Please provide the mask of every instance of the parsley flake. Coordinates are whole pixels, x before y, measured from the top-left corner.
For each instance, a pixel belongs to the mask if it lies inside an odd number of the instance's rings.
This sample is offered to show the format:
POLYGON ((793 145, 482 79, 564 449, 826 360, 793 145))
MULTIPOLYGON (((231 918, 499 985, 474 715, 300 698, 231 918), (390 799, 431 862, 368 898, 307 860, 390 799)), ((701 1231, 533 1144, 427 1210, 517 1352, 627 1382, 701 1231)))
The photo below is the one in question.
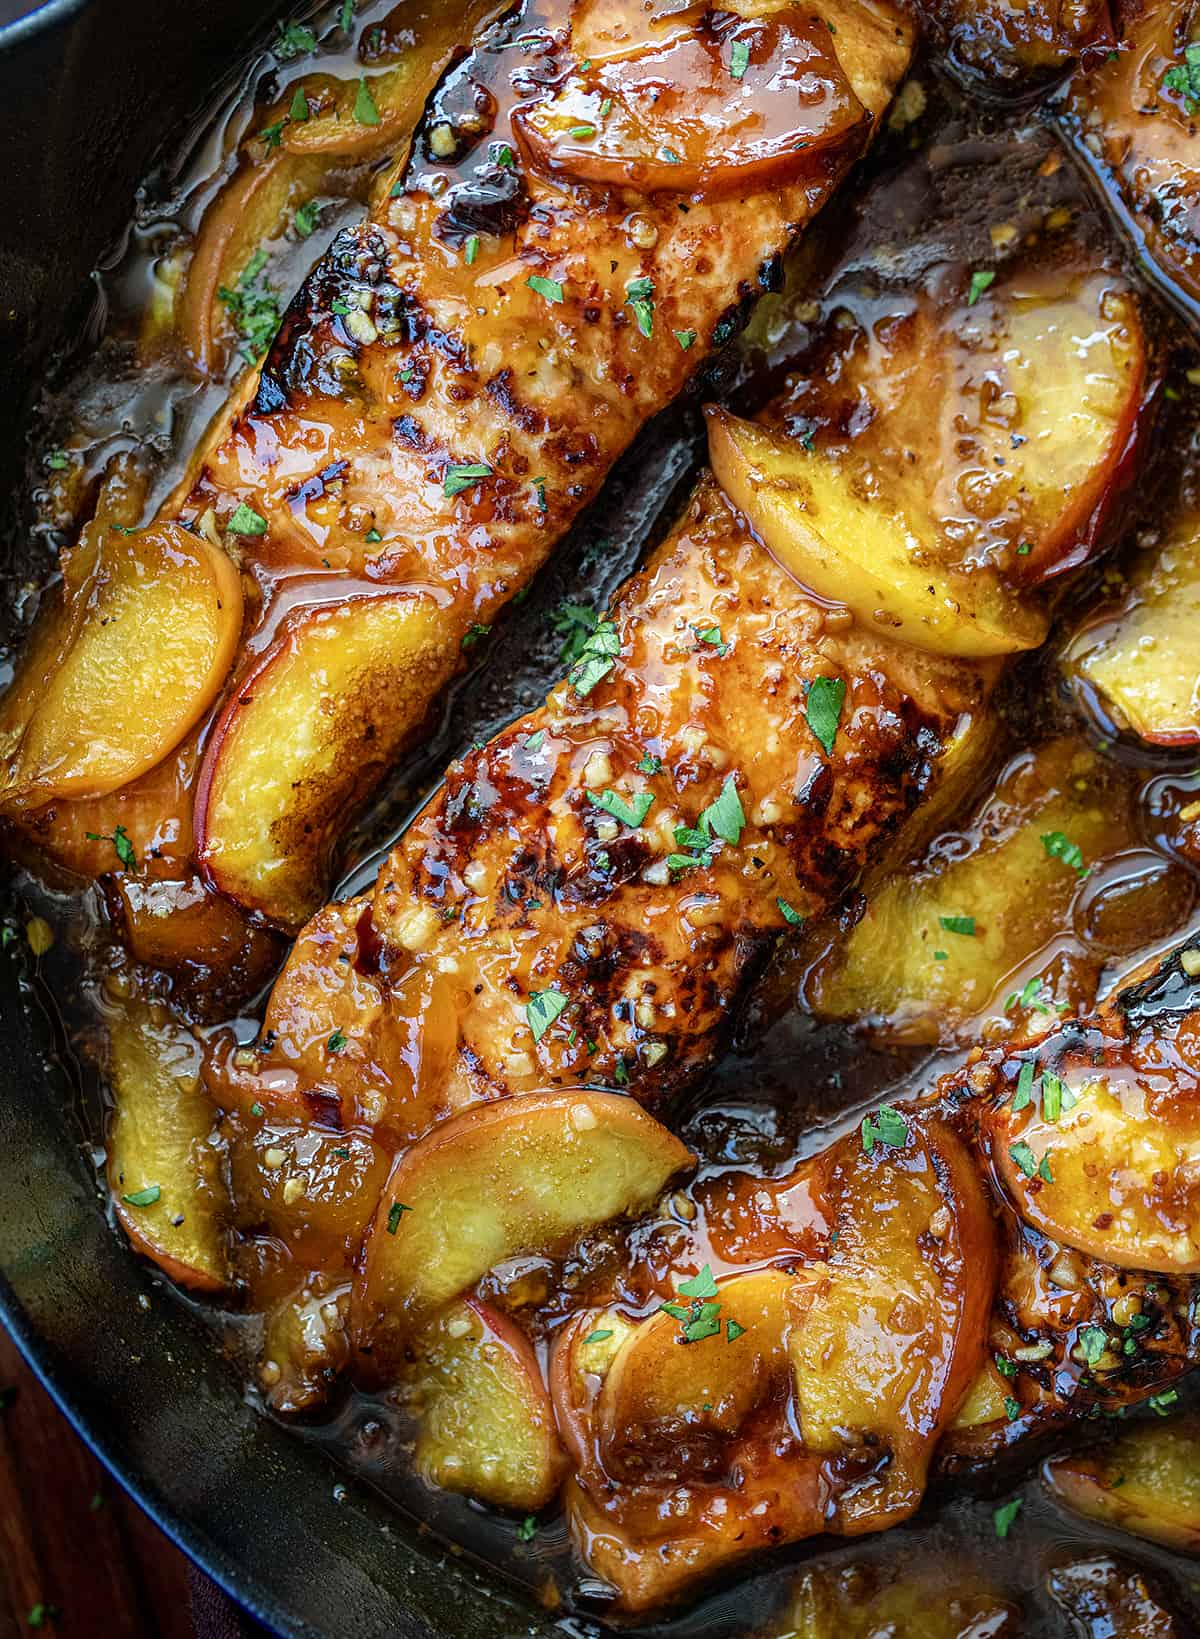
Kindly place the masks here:
POLYGON ((805 919, 804 915, 795 910, 790 904, 781 897, 777 897, 776 904, 786 923, 793 926, 803 925, 805 919))
POLYGON ((661 758, 653 754, 644 753, 636 765, 637 770, 646 775, 657 775, 662 771, 663 765, 661 758))
POLYGON ((1010 1157, 1026 1178, 1032 1178, 1037 1174, 1038 1164, 1033 1152, 1027 1142, 1020 1141, 1010 1147, 1010 1157))
POLYGON ((549 304, 561 304, 563 300, 564 287, 562 282, 537 274, 530 274, 525 281, 528 288, 544 298, 549 304))
POLYGON ((939 916, 939 923, 944 930, 954 934, 969 937, 974 937, 976 933, 976 925, 974 916, 939 916))
POLYGON ((639 332, 648 339, 653 333, 654 294, 655 290, 653 280, 647 276, 642 276, 630 282, 626 288, 625 304, 632 307, 639 332))
POLYGON ((591 691, 613 668, 620 651, 620 641, 615 627, 609 617, 602 617, 582 646, 578 659, 568 674, 568 680, 577 696, 586 697, 591 691))
POLYGON ((258 537, 266 533, 268 527, 267 520, 245 502, 239 502, 236 508, 227 521, 225 527, 227 531, 246 537, 258 537))
POLYGON ((1090 1368, 1095 1368, 1108 1349, 1108 1338, 1106 1333, 1100 1326, 1090 1325, 1082 1328, 1079 1335, 1079 1345, 1086 1365, 1090 1368))
POLYGON ((846 692, 846 684, 843 679, 818 676, 808 687, 805 715, 808 726, 828 756, 832 754, 846 692))
POLYGON ((1073 869, 1082 880, 1089 874, 1080 847, 1059 830, 1041 834, 1042 845, 1048 857, 1058 859, 1073 869))
POLYGON ((993 1516, 995 1533, 998 1539, 1004 1540, 1008 1537, 1010 1529, 1022 1507, 1022 1499, 1017 1498, 995 1510, 993 1516))
POLYGON ((535 1043, 540 1041, 545 1033, 559 1017, 568 1005, 568 997, 554 988, 539 992, 531 992, 525 1011, 527 1020, 532 1031, 535 1043))
POLYGON ((148 1207, 157 1203, 161 1197, 161 1185, 153 1184, 122 1196, 122 1200, 129 1205, 137 1207, 148 1207))
POLYGON ((1179 1396, 1177 1390, 1170 1388, 1148 1397, 1147 1404, 1158 1416, 1167 1416, 1171 1408, 1178 1404, 1179 1396))
POLYGON ((280 26, 279 36, 271 49, 279 62, 288 61, 297 56, 309 53, 315 50, 317 41, 313 32, 305 26, 294 23, 289 23, 280 26))
POLYGON ((93 833, 89 831, 84 834, 88 840, 107 841, 111 842, 123 869, 136 872, 138 868, 135 850, 124 826, 118 825, 112 834, 93 833))
POLYGON ((742 80, 749 65, 750 51, 749 42, 744 40, 734 40, 731 47, 730 70, 731 77, 738 81, 742 80))
POLYGON ((313 232, 317 224, 319 207, 316 201, 308 201, 294 212, 293 225, 296 232, 301 238, 308 238, 313 232))
POLYGON ((255 251, 240 274, 235 289, 219 286, 217 295, 246 344, 240 349, 243 359, 254 364, 266 353, 280 322, 280 309, 275 293, 263 274, 268 260, 267 253, 261 248, 255 251))
POLYGON ((527 1543, 533 1540, 537 1531, 537 1522, 535 1516, 525 1516, 517 1531, 518 1539, 522 1542, 527 1543))
POLYGON ((327 1049, 332 1053, 339 1053, 346 1047, 348 1039, 340 1027, 330 1035, 327 1041, 327 1049))
POLYGON ((718 1294, 718 1285, 712 1274, 710 1265, 706 1263, 695 1277, 679 1285, 678 1290, 681 1296, 702 1299, 711 1299, 718 1294))
POLYGON ((294 122, 302 123, 307 121, 310 116, 310 109, 304 88, 301 84, 296 90, 289 109, 289 118, 294 122))
POLYGON ((640 828, 654 800, 653 793, 639 792, 627 800, 613 789, 600 792, 587 791, 587 798, 589 803, 632 829, 640 828))
POLYGON ((394 1236, 397 1232, 400 1223, 404 1213, 414 1210, 410 1205, 394 1200, 389 1207, 386 1228, 388 1234, 394 1236))
POLYGON ((452 465, 447 469, 443 482, 443 494, 445 498, 451 498, 472 487, 481 479, 492 476, 494 470, 487 463, 475 463, 463 465, 452 465))
POLYGON ((368 127, 378 126, 381 122, 381 118, 365 76, 361 76, 359 81, 353 109, 353 117, 356 123, 368 127))
POLYGON ((480 236, 472 234, 466 240, 464 246, 464 258, 467 266, 473 265, 477 258, 480 246, 480 236))
POLYGON ((972 272, 967 302, 967 306, 974 306, 993 283, 996 277, 995 272, 990 270, 979 270, 972 272))
POLYGON ((731 1318, 727 1322, 726 1328, 727 1342, 731 1343, 746 1332, 747 1329, 731 1318))
POLYGON ((1185 47, 1185 63, 1173 65, 1165 71, 1162 82, 1163 88, 1180 94, 1183 98, 1185 112, 1190 118, 1200 111, 1200 42, 1194 42, 1185 47))
POLYGON ((905 1119, 894 1106, 882 1105, 873 1117, 864 1117, 860 1130, 863 1152, 869 1155, 873 1152, 876 1142, 891 1148, 900 1148, 905 1146, 910 1132, 905 1119))
POLYGON ((695 342, 696 338, 696 332, 690 328, 686 330, 677 330, 673 332, 678 344, 683 351, 689 350, 695 342))
POLYGON ((612 1328, 598 1328, 583 1339, 584 1345, 604 1341, 612 1337, 613 1333, 612 1328))
POLYGON ((1012 1100, 1011 1108, 1014 1113, 1018 1113, 1031 1103, 1035 1072, 1034 1061, 1030 1060, 1022 1064, 1018 1078, 1017 1087, 1012 1100))

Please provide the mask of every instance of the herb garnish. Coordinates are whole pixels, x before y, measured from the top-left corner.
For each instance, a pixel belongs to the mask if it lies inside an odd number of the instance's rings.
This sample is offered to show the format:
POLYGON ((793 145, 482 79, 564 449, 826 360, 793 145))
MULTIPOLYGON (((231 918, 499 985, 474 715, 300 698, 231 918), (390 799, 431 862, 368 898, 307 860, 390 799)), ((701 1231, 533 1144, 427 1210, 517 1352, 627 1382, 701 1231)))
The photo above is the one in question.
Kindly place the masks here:
POLYGON ((261 276, 268 260, 266 251, 260 248, 253 254, 240 274, 234 291, 224 286, 219 287, 218 296, 246 345, 239 350, 248 363, 255 363, 266 353, 279 325, 280 311, 276 296, 268 281, 261 276))
POLYGON ((863 1118, 860 1130, 862 1149, 868 1155, 872 1153, 877 1141, 886 1147, 900 1148, 905 1146, 910 1132, 905 1119, 894 1106, 882 1105, 873 1117, 869 1116, 863 1118))
POLYGON ((646 275, 629 282, 626 288, 626 304, 632 307, 639 331, 644 337, 651 337, 653 332, 653 308, 655 287, 652 279, 646 275))
POLYGON ((976 932, 976 925, 974 916, 939 916, 939 924, 944 930, 961 936, 974 937, 976 932))
POLYGON ((339 1027, 329 1037, 327 1041, 327 1049, 332 1053, 339 1053, 346 1047, 348 1038, 339 1027))
POLYGON ((827 755, 832 755, 846 691, 846 684, 843 679, 818 676, 808 687, 805 714, 807 724, 827 755))
POLYGON ((486 462, 448 466, 443 482, 443 493, 445 498, 451 498, 470 488, 481 479, 492 476, 493 469, 486 462))
POLYGON ((732 78, 739 81, 743 78, 749 65, 750 51, 749 42, 744 40, 734 40, 731 47, 730 72, 732 78))
POLYGON ((225 524, 226 531, 248 537, 257 537, 266 533, 268 527, 267 520, 245 502, 240 502, 225 524))
POLYGON ((1182 94, 1185 113, 1190 117, 1194 116, 1200 108, 1200 42, 1193 42, 1186 46, 1184 63, 1174 65, 1165 71, 1162 82, 1163 88, 1182 94))
POLYGON ((526 286, 544 298, 548 302, 552 304, 562 304, 564 288, 562 282, 537 274, 527 276, 526 286))
POLYGON ((989 270, 976 270, 971 276, 967 305, 974 306, 993 283, 996 277, 996 272, 989 270))
POLYGON ((778 908, 783 916, 786 923, 793 926, 800 926, 805 920, 804 915, 795 910, 790 904, 781 897, 777 897, 776 902, 778 908))
POLYGON ((564 1011, 568 1004, 568 997, 553 987, 544 991, 530 993, 530 997, 525 1009, 526 1017, 532 1032, 535 1043, 540 1041, 545 1033, 564 1011))
POLYGON ((154 1184, 122 1196, 122 1200, 128 1204, 139 1208, 146 1207, 156 1204, 161 1196, 161 1185, 154 1184))
POLYGON ((696 331, 689 329, 687 330, 677 330, 673 332, 678 343, 681 349, 685 351, 689 350, 696 340, 696 331))
POLYGON ((305 26, 294 23, 289 23, 280 26, 279 37, 271 48, 278 61, 287 61, 297 56, 312 52, 316 47, 316 38, 312 31, 305 26))
POLYGON ((655 799, 652 793, 640 792, 627 799, 612 789, 599 792, 587 791, 588 803, 629 827, 635 829, 641 826, 655 799))
POLYGON ((1082 880, 1089 874, 1080 847, 1059 830, 1041 834, 1041 842, 1048 857, 1058 859, 1073 869, 1082 880))
POLYGON ((996 1537, 1002 1540, 1008 1538, 1009 1531, 1022 1506, 1022 1499, 1017 1498, 995 1510, 993 1516, 996 1537))
POLYGON ((365 76, 361 76, 359 81, 353 109, 353 117, 357 124, 373 127, 381 124, 381 118, 365 76))
POLYGON ((695 828, 678 826, 674 833, 677 846, 691 850, 686 854, 681 852, 667 855, 666 863, 671 870, 709 867, 721 841, 736 846, 746 823, 746 819, 737 788, 735 775, 727 775, 718 798, 701 812, 695 828))
POLYGON ((136 854, 132 843, 124 826, 118 824, 112 834, 85 832, 87 840, 110 841, 123 868, 130 871, 136 872, 138 868, 136 854))
POLYGON ((319 211, 319 206, 316 201, 308 201, 294 212, 293 225, 298 235, 302 238, 308 238, 316 228, 319 211))
POLYGON ((393 1201, 389 1207, 388 1216, 386 1225, 387 1233, 394 1236, 397 1232, 400 1223, 404 1213, 413 1210, 411 1206, 398 1201, 393 1201))
POLYGON ((579 697, 585 697, 613 668, 620 651, 620 641, 615 627, 610 618, 604 615, 597 623, 580 650, 579 657, 568 673, 568 682, 579 697))

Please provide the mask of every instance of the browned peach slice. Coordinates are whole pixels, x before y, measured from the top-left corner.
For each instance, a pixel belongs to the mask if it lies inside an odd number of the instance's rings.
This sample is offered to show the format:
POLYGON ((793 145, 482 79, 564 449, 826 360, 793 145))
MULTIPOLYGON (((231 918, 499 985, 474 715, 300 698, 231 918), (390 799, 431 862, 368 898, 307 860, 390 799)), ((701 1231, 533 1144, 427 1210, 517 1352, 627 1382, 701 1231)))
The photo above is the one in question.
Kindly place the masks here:
POLYGON ((550 1501, 563 1476, 566 1458, 556 1432, 553 1412, 538 1362, 530 1343, 514 1321, 476 1299, 456 1303, 430 1323, 413 1342, 416 1363, 407 1374, 418 1425, 414 1457, 417 1470, 429 1483, 501 1507, 526 1512, 539 1510, 550 1501))
POLYGON ((1020 1215, 1045 1234, 1084 1253, 1124 1267, 1180 1274, 1200 1272, 1200 1107, 1191 1070, 1175 1076, 1157 1062, 1140 1068, 1135 1060, 1094 1064, 1088 1054, 1070 1052, 1052 1058, 1024 1091, 1015 1078, 987 1120, 994 1164, 1020 1215))
POLYGON ((868 129, 864 110, 840 65, 836 40, 825 18, 797 7, 745 19, 729 13, 726 24, 677 32, 656 45, 645 44, 627 56, 587 62, 551 99, 518 111, 513 124, 535 170, 597 185, 703 194, 747 193, 784 185, 811 168, 815 155, 868 129))
POLYGON ((871 409, 855 436, 843 435, 835 418, 821 431, 829 410, 823 371, 795 386, 785 419, 811 427, 803 441, 711 409, 709 455, 719 483, 784 567, 821 596, 848 606, 860 621, 930 651, 978 657, 1036 647, 1047 631, 1046 612, 1023 590, 1089 552, 1096 517, 1127 466, 1126 455, 1142 406, 1145 374, 1144 343, 1134 299, 1118 281, 1104 275, 1041 271, 1012 276, 973 302, 938 306, 924 298, 899 303, 894 320, 877 336, 858 297, 848 298, 849 336, 871 329, 870 342, 846 351, 843 392, 860 392, 871 409))
POLYGON ((233 690, 211 737, 199 779, 195 821, 199 859, 205 875, 220 892, 284 927, 298 927, 320 905, 335 827, 347 808, 390 760, 451 667, 444 618, 431 598, 397 591, 310 609, 290 618, 277 638, 233 690))
POLYGON ((760 1639, 908 1639, 1018 1639, 1023 1625, 1018 1611, 990 1582, 983 1570, 955 1555, 953 1565, 935 1561, 912 1565, 912 1547, 907 1544, 892 1556, 846 1568, 817 1566, 803 1571, 789 1592, 783 1609, 760 1639))
POLYGON ((1124 1429, 1112 1443, 1052 1458, 1043 1467, 1043 1478, 1053 1497, 1084 1516, 1193 1555, 1200 1551, 1200 1421, 1194 1415, 1165 1422, 1140 1423, 1124 1429))
POLYGON ((218 1291, 228 1279, 226 1235, 230 1209, 214 1138, 215 1112, 199 1085, 200 1048, 190 1032, 167 1017, 164 1009, 130 1002, 111 1018, 109 1077, 114 1106, 108 1134, 108 1176, 118 1218, 136 1249, 157 1263, 173 1280, 198 1291, 218 1291))
POLYGON ((627 1097, 585 1089, 531 1094, 475 1107, 443 1123, 400 1158, 387 1182, 367 1244, 357 1295, 360 1331, 364 1338, 408 1331, 426 1314, 473 1286, 495 1265, 521 1252, 555 1250, 586 1228, 647 1207, 675 1174, 693 1163, 691 1151, 627 1097))
POLYGON ((921 1499, 933 1448, 959 1409, 982 1362, 995 1281, 996 1249, 991 1213, 967 1151, 944 1124, 889 1108, 828 1152, 818 1167, 814 1188, 836 1237, 824 1266, 807 1272, 789 1298, 797 1319, 789 1338, 801 1430, 807 1449, 867 1461, 867 1474, 840 1498, 836 1512, 838 1528, 851 1535, 910 1515, 921 1499))
POLYGON ((212 702, 226 678, 241 631, 242 599, 239 575, 224 552, 178 525, 164 524, 131 535, 92 525, 64 566, 62 597, 39 620, 16 676, 0 708, 0 753, 4 767, 0 805, 10 810, 29 810, 57 798, 99 797, 129 783, 170 754, 212 702))
POLYGON ((1200 740, 1200 516, 1189 511, 1174 523, 1162 544, 1136 560, 1126 595, 1118 608, 1105 607, 1074 637, 1066 656, 1067 668, 1085 692, 1094 691, 1106 715, 1121 729, 1130 729, 1146 742, 1167 745, 1193 744, 1200 740))
MULTIPOLYGON (((619 1349, 606 1374, 596 1413, 601 1459, 609 1474, 642 1480, 665 1468, 669 1478, 704 1465, 707 1455, 720 1459, 720 1448, 773 1389, 787 1394, 790 1371, 785 1341, 790 1318, 786 1298, 796 1279, 781 1270, 768 1269, 720 1281, 710 1299, 679 1300, 638 1326, 619 1349)), ((577 1344, 583 1365, 589 1352, 581 1338, 577 1344)))

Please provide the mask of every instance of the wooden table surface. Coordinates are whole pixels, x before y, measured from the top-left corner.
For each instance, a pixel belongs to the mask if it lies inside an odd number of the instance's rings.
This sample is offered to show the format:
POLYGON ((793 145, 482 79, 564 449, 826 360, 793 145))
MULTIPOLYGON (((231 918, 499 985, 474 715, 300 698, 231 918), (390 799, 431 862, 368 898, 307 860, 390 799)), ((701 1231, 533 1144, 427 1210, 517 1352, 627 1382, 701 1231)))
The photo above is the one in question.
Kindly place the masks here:
POLYGON ((194 1639, 187 1561, 107 1475, 42 1389, 0 1326, 0 1639, 23 1639, 32 1634, 61 1639, 194 1639))

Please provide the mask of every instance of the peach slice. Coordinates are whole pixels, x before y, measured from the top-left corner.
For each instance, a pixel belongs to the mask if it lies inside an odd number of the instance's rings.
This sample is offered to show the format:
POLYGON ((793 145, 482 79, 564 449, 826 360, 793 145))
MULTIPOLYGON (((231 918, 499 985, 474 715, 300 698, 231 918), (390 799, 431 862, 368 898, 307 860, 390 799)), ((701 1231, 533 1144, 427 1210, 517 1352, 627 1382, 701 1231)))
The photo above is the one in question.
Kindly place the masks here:
POLYGON ((789 1342, 802 1435, 807 1449, 832 1455, 889 1458, 842 1494, 836 1508, 837 1528, 847 1534, 876 1529, 910 1515, 921 1499, 934 1446, 957 1412, 982 1364, 996 1275, 997 1257, 991 1211, 964 1145, 944 1125, 912 1112, 892 1112, 870 1129, 840 1142, 820 1160, 814 1188, 837 1235, 824 1267, 808 1270, 789 1300, 796 1316, 789 1342))
POLYGON ((283 927, 296 929, 320 906, 335 829, 349 806, 393 757, 452 666, 445 620, 430 596, 406 591, 351 598, 339 604, 310 608, 290 617, 273 643, 234 688, 212 734, 200 774, 195 817, 199 861, 206 877, 219 892, 283 927))
POLYGON ((227 675, 241 631, 242 599, 239 575, 224 552, 176 524, 162 524, 131 535, 90 525, 64 565, 62 597, 38 622, 16 676, 0 708, 0 755, 4 762, 0 807, 23 812, 59 798, 95 798, 128 784, 169 755, 215 699, 227 675))
POLYGON ((850 290, 837 310, 852 321, 822 344, 836 354, 791 387, 786 420, 810 427, 802 443, 711 409, 708 447, 718 481, 784 567, 819 595, 848 606, 862 622, 930 651, 979 657, 1035 647, 1048 629, 1044 611, 1022 590, 1088 555, 1107 502, 1125 477, 1144 397, 1145 347, 1135 302, 1119 281, 1106 275, 1035 269, 1008 279, 973 302, 939 305, 929 297, 893 298, 884 323, 861 292, 850 290), (845 402, 863 401, 854 434, 843 431, 845 402))
MULTIPOLYGON (((617 1352, 605 1377, 596 1412, 601 1459, 607 1472, 622 1479, 644 1480, 663 1467, 671 1479, 690 1468, 703 1467, 708 1454, 719 1460, 720 1448, 773 1389, 787 1390, 789 1371, 786 1338, 790 1318, 786 1299, 796 1278, 780 1270, 769 1269, 722 1280, 706 1308, 717 1310, 691 1326, 695 1339, 688 1341, 688 1322, 669 1312, 659 1312, 636 1328, 617 1352)), ((678 1303, 690 1316, 695 1308, 680 1299, 678 1303)))
POLYGON ((1024 1100, 1015 1079, 987 1120, 993 1163, 1020 1216, 1051 1238, 1091 1256, 1127 1268, 1177 1274, 1200 1273, 1200 1102, 1194 1094, 1191 1071, 1173 1077, 1155 1062, 1141 1072, 1135 1060, 1095 1065, 1086 1054, 1070 1053, 1046 1065, 1024 1100))
POLYGON ((865 112, 840 65, 830 24, 807 10, 792 8, 748 19, 729 14, 727 25, 680 31, 656 45, 645 44, 628 55, 585 64, 551 99, 517 111, 513 125, 533 167, 544 174, 594 185, 694 193, 709 197, 783 186, 810 170, 817 155, 868 130, 865 112))
POLYGON ((161 1007, 130 1003, 110 1019, 110 1084, 114 1106, 108 1133, 108 1177, 118 1218, 135 1248, 158 1264, 171 1279, 196 1291, 217 1292, 228 1280, 226 1232, 230 1209, 214 1138, 215 1112, 199 1085, 200 1048, 189 1031, 169 1019, 161 1007))
POLYGON ((1076 635, 1066 653, 1066 667, 1086 693, 1093 690, 1116 725, 1153 744, 1182 745, 1200 742, 1200 644, 1196 637, 1200 611, 1200 513, 1189 512, 1175 522, 1162 544, 1136 561, 1126 596, 1117 610, 1105 609, 1076 635))
POLYGON ((357 1290, 359 1330, 364 1338, 410 1332, 415 1322, 477 1283, 495 1265, 521 1252, 556 1250, 587 1228, 648 1207, 672 1177, 695 1161, 689 1149, 628 1097, 586 1089, 536 1093, 475 1107, 443 1123, 399 1158, 385 1187, 366 1243, 363 1270, 357 1290))
POLYGON ((1195 1415, 1163 1423, 1141 1423, 1125 1428, 1111 1444, 1050 1459, 1043 1467, 1043 1480, 1056 1500, 1086 1517, 1195 1556, 1200 1550, 1200 1422, 1195 1415))
POLYGON ((709 459, 719 484, 770 551, 797 580, 819 596, 844 603, 865 626, 875 626, 904 641, 933 652, 976 659, 1039 647, 1048 629, 1048 616, 1021 599, 993 575, 968 576, 957 569, 929 561, 927 542, 902 517, 854 488, 848 469, 802 447, 780 433, 709 406, 707 412, 709 459))
MULTIPOLYGON (((984 1012, 1000 1013, 1007 992, 1022 990, 1021 971, 1071 926, 1089 927, 1088 951, 1076 961, 1082 983, 1094 985, 1101 963, 1122 938, 1117 928, 1106 934, 1093 874, 1106 861, 1139 844, 1133 793, 1122 772, 1080 740, 1064 738, 1013 758, 979 808, 932 841, 927 853, 902 872, 894 868, 868 886, 866 912, 849 934, 823 929, 826 946, 808 966, 804 997, 813 1011, 825 1017, 867 1019, 879 1037, 929 1045, 967 1027, 984 1012), (1080 851, 1078 866, 1051 852, 1044 838, 1061 838, 1080 851)), ((1125 890, 1136 906, 1136 944, 1171 931, 1190 905, 1180 874, 1163 864, 1125 890)))
POLYGON ((782 1611, 760 1639, 924 1639, 1017 1639, 1024 1626, 1019 1612, 990 1582, 982 1569, 955 1556, 953 1566, 939 1560, 911 1565, 911 1544, 894 1557, 854 1564, 849 1577, 843 1567, 819 1566, 800 1572, 782 1611))
POLYGON ((413 1340, 417 1361, 408 1374, 412 1407, 419 1417, 414 1465, 429 1483, 499 1507, 528 1512, 540 1510, 551 1500, 564 1474, 566 1461, 538 1361, 527 1338, 513 1320, 473 1298, 452 1305, 413 1340))

